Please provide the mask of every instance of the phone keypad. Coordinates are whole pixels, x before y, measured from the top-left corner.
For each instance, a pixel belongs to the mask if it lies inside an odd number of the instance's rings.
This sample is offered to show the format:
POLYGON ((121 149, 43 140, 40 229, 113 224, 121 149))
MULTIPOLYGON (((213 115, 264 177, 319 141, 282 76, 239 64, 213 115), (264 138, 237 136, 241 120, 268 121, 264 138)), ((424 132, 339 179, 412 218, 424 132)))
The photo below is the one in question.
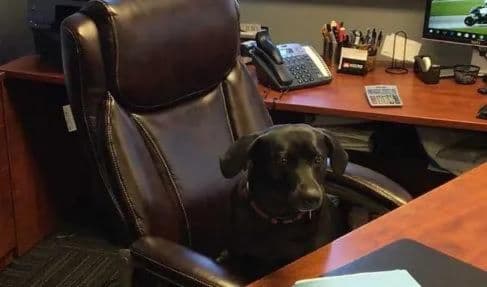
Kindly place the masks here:
POLYGON ((283 57, 284 62, 289 70, 293 77, 293 82, 289 88, 290 89, 304 88, 329 83, 332 79, 331 74, 317 52, 310 46, 302 46, 299 44, 290 43, 290 44, 277 45, 283 57))
POLYGON ((319 80, 325 77, 315 66, 312 60, 306 55, 302 55, 300 56, 293 56, 285 58, 284 61, 288 67, 296 82, 300 84, 311 83, 315 81, 315 80, 319 80))

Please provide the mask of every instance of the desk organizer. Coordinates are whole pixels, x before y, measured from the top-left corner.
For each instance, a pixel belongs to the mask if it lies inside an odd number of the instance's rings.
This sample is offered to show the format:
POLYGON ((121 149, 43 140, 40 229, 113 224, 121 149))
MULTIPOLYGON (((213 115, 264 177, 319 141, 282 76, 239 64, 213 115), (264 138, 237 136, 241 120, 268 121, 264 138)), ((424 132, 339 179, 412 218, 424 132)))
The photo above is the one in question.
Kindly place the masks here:
POLYGON ((454 67, 454 77, 456 82, 460 84, 474 84, 476 81, 480 70, 480 66, 470 65, 458 65, 454 67))

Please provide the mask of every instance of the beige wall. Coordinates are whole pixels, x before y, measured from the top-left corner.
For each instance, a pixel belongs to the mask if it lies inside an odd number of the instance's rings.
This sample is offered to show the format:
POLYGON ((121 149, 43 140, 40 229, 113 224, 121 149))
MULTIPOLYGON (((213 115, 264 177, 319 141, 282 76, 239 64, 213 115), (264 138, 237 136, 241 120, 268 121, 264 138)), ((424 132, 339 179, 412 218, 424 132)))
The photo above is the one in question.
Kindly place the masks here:
MULTIPOLYGON (((399 30, 405 30, 413 39, 420 39, 423 22, 424 0, 271 0, 241 0, 242 22, 259 22, 270 26, 272 30, 272 35, 275 42, 287 42, 294 41, 311 44, 321 51, 321 38, 319 30, 323 23, 335 18, 339 18, 352 28, 382 27, 386 32, 393 32, 399 30)), ((0 0, 0 63, 21 55, 33 52, 32 37, 25 20, 26 0, 0 0)), ((432 52, 441 64, 454 64, 468 61, 472 49, 456 45, 427 42, 425 52, 432 52)))
POLYGON ((11 59, 27 54, 32 53, 33 50, 32 35, 26 23, 26 10, 27 0, 0 0, 0 64, 1 64, 11 59))
MULTIPOLYGON (((369 27, 380 27, 387 33, 403 30, 407 32, 409 37, 420 41, 422 32, 425 1, 420 0, 301 0, 241 0, 241 14, 242 22, 254 22, 269 25, 274 42, 279 43, 292 41, 311 44, 318 50, 322 49, 320 30, 321 26, 332 19, 339 19, 345 22, 347 27, 365 29, 369 27)), ((424 41, 424 53, 431 53, 439 64, 448 65, 460 63, 470 63, 471 48, 458 45, 446 44, 428 41, 424 41)))

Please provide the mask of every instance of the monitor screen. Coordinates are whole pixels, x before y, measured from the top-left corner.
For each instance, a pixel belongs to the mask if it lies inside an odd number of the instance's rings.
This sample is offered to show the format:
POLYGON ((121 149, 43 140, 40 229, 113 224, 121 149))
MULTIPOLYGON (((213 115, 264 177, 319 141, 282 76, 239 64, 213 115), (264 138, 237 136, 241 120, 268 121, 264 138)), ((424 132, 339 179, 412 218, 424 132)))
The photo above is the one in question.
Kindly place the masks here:
POLYGON ((427 4, 423 34, 424 38, 429 39, 453 42, 474 45, 479 45, 483 46, 487 45, 487 0, 427 0, 427 4))

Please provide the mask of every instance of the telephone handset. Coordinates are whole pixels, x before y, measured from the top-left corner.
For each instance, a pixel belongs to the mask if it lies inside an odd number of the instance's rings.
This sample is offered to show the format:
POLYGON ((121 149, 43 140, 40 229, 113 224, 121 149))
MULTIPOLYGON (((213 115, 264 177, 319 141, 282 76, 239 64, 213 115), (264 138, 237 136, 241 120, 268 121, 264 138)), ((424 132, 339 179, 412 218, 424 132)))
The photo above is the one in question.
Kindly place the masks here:
POLYGON ((293 44, 274 45, 267 30, 256 33, 256 45, 249 53, 256 68, 258 80, 262 84, 281 91, 302 88, 329 83, 332 80, 331 73, 326 65, 317 52, 310 46, 302 46, 299 44, 293 44))

